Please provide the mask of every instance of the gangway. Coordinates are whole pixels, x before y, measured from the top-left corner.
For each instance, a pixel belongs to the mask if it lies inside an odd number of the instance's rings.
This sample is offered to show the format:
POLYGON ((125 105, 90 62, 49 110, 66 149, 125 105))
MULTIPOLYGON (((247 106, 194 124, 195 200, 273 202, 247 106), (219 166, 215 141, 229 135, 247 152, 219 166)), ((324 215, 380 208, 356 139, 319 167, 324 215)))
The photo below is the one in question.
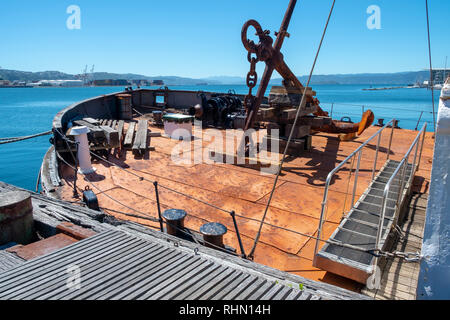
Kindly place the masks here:
POLYGON ((396 228, 398 221, 403 221, 404 207, 410 194, 413 178, 419 167, 423 148, 427 124, 425 123, 403 158, 399 161, 389 159, 395 124, 395 120, 393 119, 364 143, 332 171, 328 175, 325 187, 323 202, 315 248, 313 265, 318 268, 366 284, 369 277, 376 272, 379 258, 378 252, 388 250, 390 245, 389 234, 396 228), (334 176, 350 161, 357 161, 354 179, 351 207, 329 239, 322 239, 323 233, 323 226, 326 217, 329 189, 334 176), (354 202, 356 193, 363 149, 373 140, 378 137, 371 182, 368 187, 356 203, 354 202), (392 128, 385 163, 375 176, 382 133, 388 128, 392 128), (411 163, 409 160, 414 149, 414 157, 411 163), (323 241, 325 243, 319 252, 319 247, 323 241))

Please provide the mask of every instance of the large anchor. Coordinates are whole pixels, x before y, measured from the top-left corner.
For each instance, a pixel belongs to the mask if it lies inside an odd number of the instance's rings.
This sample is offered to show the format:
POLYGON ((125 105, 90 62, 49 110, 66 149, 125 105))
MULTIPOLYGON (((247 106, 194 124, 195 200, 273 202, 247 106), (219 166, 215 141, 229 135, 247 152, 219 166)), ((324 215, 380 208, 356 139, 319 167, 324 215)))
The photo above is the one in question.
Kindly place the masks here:
POLYGON ((255 20, 250 20, 245 23, 242 29, 241 35, 243 44, 248 52, 248 57, 254 72, 254 63, 261 61, 266 64, 263 76, 255 98, 252 97, 251 90, 256 84, 256 73, 250 71, 247 77, 247 83, 250 87, 250 91, 244 102, 247 110, 247 115, 245 131, 252 127, 272 75, 275 69, 283 77, 285 85, 294 86, 300 90, 304 90, 303 86, 284 61, 284 57, 280 51, 284 41, 285 37, 290 37, 287 31, 297 0, 291 0, 281 26, 280 30, 276 35, 277 37, 274 44, 271 36, 270 38, 270 31, 262 29, 261 25, 255 20), (256 34, 259 38, 259 43, 257 44, 253 41, 248 39, 247 35, 249 27, 253 27, 256 31, 256 34), (257 58, 252 58, 253 54, 257 58))
MULTIPOLYGON (((306 104, 312 104, 316 109, 315 116, 328 116, 328 113, 322 110, 319 105, 319 100, 311 95, 309 88, 305 88, 284 61, 283 55, 280 51, 284 41, 285 37, 290 37, 287 31, 297 0, 291 0, 279 31, 275 33, 276 37, 275 43, 270 35, 270 31, 262 29, 261 25, 255 20, 249 20, 243 26, 241 34, 242 42, 248 53, 248 59, 251 65, 250 71, 247 76, 247 84, 249 88, 249 94, 245 97, 244 104, 247 112, 247 116, 244 131, 252 128, 259 109, 261 105, 271 77, 275 69, 283 78, 283 85, 287 87, 294 87, 302 93, 306 95, 306 104), (257 75, 255 69, 255 64, 260 61, 265 62, 266 66, 255 98, 252 96, 252 89, 256 86, 257 80, 257 75), (256 31, 256 35, 259 39, 259 43, 256 44, 253 40, 248 40, 248 28, 253 27, 256 31)), ((334 120, 329 124, 322 127, 313 127, 314 130, 332 133, 356 133, 360 134, 374 122, 374 115, 371 110, 367 110, 364 114, 361 122, 350 124, 346 122, 338 121, 334 120)))

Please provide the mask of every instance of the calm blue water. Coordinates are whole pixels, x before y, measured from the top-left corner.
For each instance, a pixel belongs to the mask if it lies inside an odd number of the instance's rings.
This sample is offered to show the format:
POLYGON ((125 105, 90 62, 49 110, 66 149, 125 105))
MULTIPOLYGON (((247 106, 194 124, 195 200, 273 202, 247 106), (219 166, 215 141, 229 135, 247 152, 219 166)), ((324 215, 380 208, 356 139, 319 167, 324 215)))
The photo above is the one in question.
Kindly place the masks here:
MULTIPOLYGON (((404 89, 380 91, 363 91, 364 85, 318 85, 313 86, 324 110, 330 111, 333 102, 333 117, 339 119, 344 116, 350 116, 354 122, 359 121, 362 113, 362 105, 365 109, 370 108, 374 111, 376 118, 390 119, 394 117, 400 120, 400 127, 411 129, 415 128, 421 111, 427 111, 423 115, 420 125, 425 121, 429 121, 432 130, 432 122, 431 91, 424 89, 404 89)), ((27 135, 51 130, 52 119, 56 113, 74 102, 104 94, 120 91, 122 87, 88 87, 84 88, 30 88, 18 89, 0 88, 0 138, 27 135)), ((34 191, 42 159, 49 146, 49 136, 29 140, 12 144, 0 145, 0 180, 9 183, 34 191)), ((246 94, 248 90, 245 85, 221 85, 219 86, 178 86, 171 89, 202 90, 207 91, 226 92, 231 88, 237 93, 246 94)), ((436 108, 440 93, 436 92, 436 108)))

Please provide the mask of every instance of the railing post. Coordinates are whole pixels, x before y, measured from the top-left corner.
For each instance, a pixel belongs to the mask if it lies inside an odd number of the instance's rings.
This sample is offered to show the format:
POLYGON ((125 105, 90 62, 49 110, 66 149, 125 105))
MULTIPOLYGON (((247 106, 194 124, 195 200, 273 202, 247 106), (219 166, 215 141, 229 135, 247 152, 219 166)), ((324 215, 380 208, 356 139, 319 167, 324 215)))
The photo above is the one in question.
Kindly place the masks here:
POLYGON ((363 149, 361 149, 358 156, 357 167, 355 173, 355 178, 353 190, 352 195, 351 209, 352 207, 353 209, 354 203, 357 187, 358 178, 360 167, 360 165, 362 154, 363 149))
MULTIPOLYGON (((380 209, 380 218, 376 239, 376 244, 375 248, 379 250, 382 250, 381 245, 381 240, 383 231, 385 214, 387 203, 387 195, 389 194, 391 186, 389 182, 388 183, 385 188, 384 192, 380 209)), ((376 264, 378 259, 375 259, 376 264)))
POLYGON ((394 131, 394 127, 395 119, 393 119, 392 121, 391 119, 391 124, 392 128, 390 137, 388 149, 387 156, 387 160, 391 159, 390 158, 390 155, 391 151, 392 143, 394 131))
POLYGON ((380 132, 378 139, 376 150, 376 152, 374 161, 374 165, 372 173, 372 180, 374 180, 375 174, 377 163, 378 156, 380 143, 381 142, 382 132, 380 132))
POLYGON ((322 234, 323 222, 326 210, 328 194, 328 190, 332 176, 331 173, 327 178, 327 180, 325 188, 324 195, 322 203, 321 212, 319 222, 317 237, 314 252, 314 261, 317 254, 319 245, 319 241, 321 241, 322 234))
POLYGON ((417 140, 416 143, 416 148, 414 156, 413 165, 411 175, 411 180, 417 171, 417 166, 416 164, 417 158, 419 147, 419 140, 417 140))
POLYGON ((326 205, 326 204, 324 201, 322 204, 321 213, 318 230, 316 242, 315 244, 314 257, 314 261, 317 254, 319 246, 319 241, 323 240, 322 239, 322 238, 323 218, 326 205))
POLYGON ((235 216, 235 211, 231 211, 230 214, 232 218, 234 225, 237 237, 241 252, 243 258, 246 259, 247 257, 245 253, 245 252, 241 239, 237 223, 235 216))
POLYGON ((419 169, 421 161, 423 149, 426 136, 427 123, 425 123, 423 127, 423 133, 421 145, 421 149, 419 157, 418 162, 417 168, 419 169))
POLYGON ((160 227, 161 232, 165 232, 163 230, 163 225, 161 212, 159 196, 158 187, 158 182, 156 181, 154 181, 154 185, 156 198, 157 203, 158 215, 159 219, 160 227))
POLYGON ((424 112, 425 111, 421 111, 421 114, 418 120, 417 124, 415 128, 415 131, 417 131, 422 117, 424 112))
POLYGON ((332 119, 333 115, 334 103, 332 103, 331 108, 331 114, 330 116, 332 119))
POLYGON ((399 212, 400 212, 400 207, 402 202, 404 189, 405 185, 405 180, 408 163, 408 161, 404 161, 404 159, 402 163, 401 183, 399 183, 399 189, 396 206, 395 208, 396 212, 395 211, 394 221, 395 225, 397 225, 399 212))

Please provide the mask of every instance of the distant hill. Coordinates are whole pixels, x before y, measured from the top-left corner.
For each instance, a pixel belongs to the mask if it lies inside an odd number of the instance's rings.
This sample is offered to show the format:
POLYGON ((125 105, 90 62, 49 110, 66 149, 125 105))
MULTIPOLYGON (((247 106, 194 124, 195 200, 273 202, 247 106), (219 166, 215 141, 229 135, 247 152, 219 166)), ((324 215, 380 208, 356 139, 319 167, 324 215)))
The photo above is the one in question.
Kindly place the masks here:
MULTIPOLYGON (((148 76, 136 74, 121 74, 102 72, 97 72, 88 75, 90 80, 100 80, 111 79, 115 80, 119 79, 132 80, 163 80, 166 85, 194 85, 206 83, 211 84, 221 84, 220 82, 212 80, 186 78, 174 76, 148 76)), ((4 69, 0 69, 0 78, 12 81, 24 81, 29 82, 43 80, 53 80, 60 79, 62 80, 79 79, 83 77, 79 74, 69 74, 56 71, 30 72, 4 69)))
MULTIPOLYGON (((389 73, 373 73, 349 74, 312 75, 311 83, 312 85, 316 84, 361 84, 378 85, 382 84, 391 85, 415 84, 417 82, 422 82, 429 79, 429 71, 413 71, 411 72, 389 73)), ((220 76, 215 76, 203 79, 208 82, 215 81, 221 84, 239 85, 243 85, 246 81, 244 77, 220 76)), ((281 85, 282 79, 280 78, 273 78, 270 83, 272 85, 281 85)), ((304 85, 307 81, 309 76, 300 76, 299 79, 304 85)))
POLYGON ((14 70, 0 69, 0 78, 3 78, 4 80, 17 81, 15 80, 22 81, 27 81, 27 82, 43 80, 51 80, 58 79, 65 80, 76 79, 74 75, 72 75, 56 71, 33 72, 19 71, 14 70))
MULTIPOLYGON (((429 71, 417 71, 415 72, 385 73, 373 73, 351 74, 312 75, 311 83, 312 85, 317 84, 367 84, 371 85, 384 84, 392 85, 413 84, 417 82, 422 82, 429 79, 429 71)), ((207 80, 211 79, 219 82, 223 84, 245 84, 245 77, 216 76, 205 79, 207 80)), ((282 78, 276 78, 271 80, 271 85, 277 85, 281 84, 282 78)), ((299 79, 304 85, 307 81, 309 76, 300 76, 299 79)))
MULTIPOLYGON (((414 72, 384 73, 341 74, 321 75, 314 75, 310 84, 364 84, 375 85, 379 84, 388 85, 392 85, 411 84, 429 79, 429 71, 418 71, 414 72)), ((216 76, 200 79, 172 76, 148 76, 137 74, 121 74, 102 72, 96 72, 93 74, 88 74, 91 80, 119 79, 132 80, 163 80, 166 85, 194 85, 203 84, 218 85, 222 84, 237 85, 241 85, 245 84, 245 78, 236 76, 216 76)), ((60 79, 64 80, 75 79, 81 79, 81 75, 77 74, 73 75, 55 71, 31 72, 2 69, 0 69, 0 78, 12 81, 26 81, 51 80, 60 79)), ((276 78, 271 80, 271 85, 276 85, 281 84, 281 78, 276 78)), ((304 85, 307 81, 307 76, 300 76, 299 79, 304 85)))
MULTIPOLYGON (((385 74, 381 73, 347 74, 323 75, 316 75, 312 77, 311 82, 313 84, 369 84, 373 85, 382 84, 396 85, 407 84, 414 84, 417 82, 422 82, 429 79, 430 75, 429 71, 420 71, 416 72, 411 72, 389 73, 385 74)), ((302 83, 306 83, 308 76, 303 76, 299 78, 302 83)))

